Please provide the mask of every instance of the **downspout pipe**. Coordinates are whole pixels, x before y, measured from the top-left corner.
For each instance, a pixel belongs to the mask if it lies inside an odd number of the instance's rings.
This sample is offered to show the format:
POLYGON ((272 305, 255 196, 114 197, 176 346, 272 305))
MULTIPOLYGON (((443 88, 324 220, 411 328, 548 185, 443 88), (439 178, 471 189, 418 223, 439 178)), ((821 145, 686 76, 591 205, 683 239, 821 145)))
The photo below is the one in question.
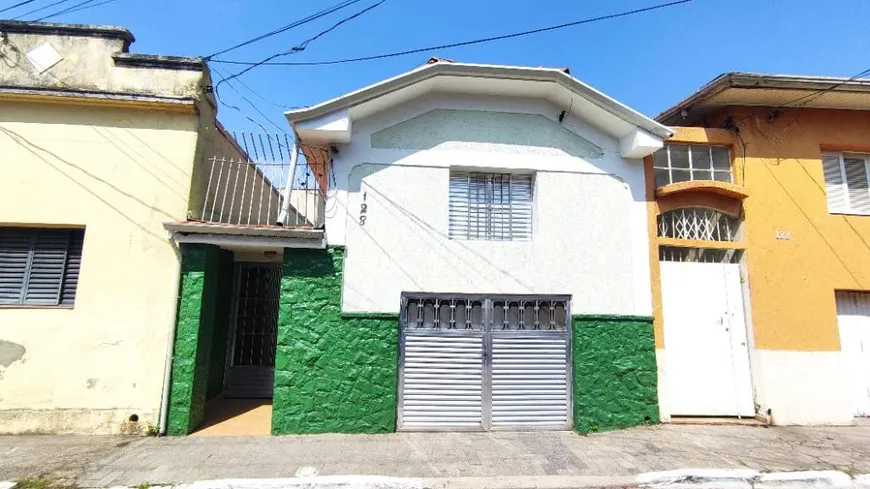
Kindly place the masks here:
POLYGON ((174 276, 177 278, 175 288, 175 305, 172 310, 166 349, 163 382, 163 387, 160 406, 159 415, 158 436, 165 436, 167 432, 168 413, 171 384, 172 365, 174 360, 174 349, 177 325, 178 305, 178 301, 180 297, 181 277, 181 265, 182 257, 180 248, 173 233, 170 241, 177 253, 179 258, 174 266, 174 276))
MULTIPOLYGON (((277 224, 280 225, 287 225, 290 218, 290 210, 292 206, 291 201, 292 188, 295 176, 297 166, 299 149, 298 140, 294 138, 294 143, 290 151, 290 161, 285 189, 283 191, 283 203, 277 224)), ((298 210, 296 213, 296 220, 298 221, 298 210)), ((306 204, 307 202, 307 194, 306 196, 306 204)), ((295 224, 299 224, 297 221, 295 224)))

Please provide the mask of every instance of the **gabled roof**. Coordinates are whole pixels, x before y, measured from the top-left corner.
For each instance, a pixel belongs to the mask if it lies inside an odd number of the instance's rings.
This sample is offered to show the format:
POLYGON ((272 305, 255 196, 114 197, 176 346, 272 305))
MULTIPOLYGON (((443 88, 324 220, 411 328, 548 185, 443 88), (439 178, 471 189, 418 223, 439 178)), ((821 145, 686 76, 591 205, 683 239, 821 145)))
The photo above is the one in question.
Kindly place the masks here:
POLYGON ((846 78, 811 76, 780 75, 738 72, 723 73, 705 85, 688 97, 658 115, 655 120, 668 125, 689 125, 701 121, 704 115, 722 107, 737 106, 788 107, 794 106, 835 109, 870 110, 870 79, 862 78, 846 78))
POLYGON ((546 98, 584 120, 595 119, 601 129, 619 139, 630 137, 639 129, 656 139, 662 140, 674 135, 671 129, 651 119, 571 76, 564 69, 523 67, 446 62, 441 60, 307 108, 290 110, 284 113, 302 139, 320 137, 327 135, 341 139, 343 133, 349 139, 351 122, 430 92, 446 92, 472 94, 537 97, 546 98))

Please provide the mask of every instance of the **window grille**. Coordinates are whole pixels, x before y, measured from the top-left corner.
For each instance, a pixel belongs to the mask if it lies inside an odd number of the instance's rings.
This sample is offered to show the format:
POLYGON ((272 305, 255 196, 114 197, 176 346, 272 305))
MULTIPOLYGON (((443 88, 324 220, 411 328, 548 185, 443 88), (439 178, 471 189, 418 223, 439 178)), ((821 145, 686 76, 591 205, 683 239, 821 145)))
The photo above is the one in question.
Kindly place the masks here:
POLYGON ((567 298, 547 297, 498 297, 460 296, 415 296, 409 295, 404 297, 402 320, 404 329, 419 330, 451 330, 482 331, 486 329, 492 331, 566 331, 568 319, 568 302, 567 298))
POLYGON ((79 275, 84 234, 84 229, 41 229, 0 227, 0 305, 74 305, 79 275))
POLYGON ((682 247, 661 246, 659 249, 659 261, 672 262, 714 263, 730 263, 734 264, 739 263, 742 256, 742 250, 726 249, 713 249, 682 247))
POLYGON ((461 171, 451 171, 449 189, 449 238, 454 239, 504 241, 530 240, 532 233, 532 174, 522 174, 478 173, 461 171))
POLYGON ((731 156, 729 148, 717 146, 668 144, 653 154, 653 163, 656 187, 674 183, 697 180, 712 180, 732 182, 731 156))
POLYGON ((739 220, 735 218, 710 209, 698 208, 680 208, 658 215, 658 236, 661 237, 692 240, 721 241, 738 241, 739 220))
POLYGON ((823 153, 823 160, 824 175, 829 213, 858 214, 870 214, 870 163, 870 155, 863 154, 833 153, 823 153))

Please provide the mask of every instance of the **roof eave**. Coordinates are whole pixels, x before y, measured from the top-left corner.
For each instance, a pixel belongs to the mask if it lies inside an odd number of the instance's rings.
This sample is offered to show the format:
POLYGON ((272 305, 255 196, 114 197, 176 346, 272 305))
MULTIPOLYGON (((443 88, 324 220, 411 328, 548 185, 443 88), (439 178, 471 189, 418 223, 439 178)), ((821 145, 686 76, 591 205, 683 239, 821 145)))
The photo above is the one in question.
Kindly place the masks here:
POLYGON ((559 83, 566 88, 585 97, 614 115, 665 140, 674 134, 673 130, 641 114, 574 78, 560 69, 520 67, 458 63, 434 63, 422 67, 308 108, 286 111, 285 115, 291 124, 313 119, 335 111, 357 105, 438 75, 463 76, 475 76, 559 83))

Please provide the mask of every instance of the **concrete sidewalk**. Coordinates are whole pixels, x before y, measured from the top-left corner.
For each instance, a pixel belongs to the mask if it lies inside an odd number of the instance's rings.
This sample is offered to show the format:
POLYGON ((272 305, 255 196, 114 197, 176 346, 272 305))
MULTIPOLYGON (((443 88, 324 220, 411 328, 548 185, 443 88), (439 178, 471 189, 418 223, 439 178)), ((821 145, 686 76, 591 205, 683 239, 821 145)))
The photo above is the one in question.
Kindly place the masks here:
POLYGON ((373 475, 422 478, 563 476, 584 477, 618 477, 658 471, 706 467, 752 469, 763 471, 794 470, 841 470, 850 474, 870 473, 870 427, 778 427, 661 425, 585 436, 567 432, 405 433, 382 435, 325 435, 270 437, 205 437, 149 438, 67 436, 0 436, 0 481, 44 474, 74 480, 82 487, 170 483, 227 478, 265 478, 322 475, 373 475))

